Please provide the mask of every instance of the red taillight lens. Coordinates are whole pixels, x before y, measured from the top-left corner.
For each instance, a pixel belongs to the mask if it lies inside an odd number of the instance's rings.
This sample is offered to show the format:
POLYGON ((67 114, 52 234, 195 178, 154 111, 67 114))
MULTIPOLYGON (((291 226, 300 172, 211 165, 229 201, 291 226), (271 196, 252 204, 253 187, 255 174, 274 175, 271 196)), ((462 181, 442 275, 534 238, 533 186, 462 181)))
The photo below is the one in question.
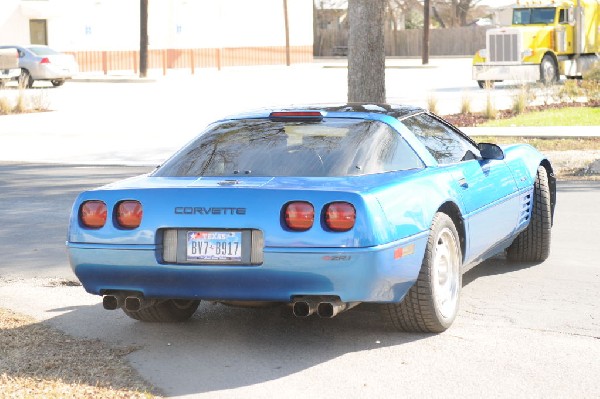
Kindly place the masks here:
POLYGON ((107 208, 105 203, 101 201, 95 200, 85 202, 81 205, 79 215, 81 224, 89 228, 100 228, 104 226, 106 222, 107 216, 107 208))
POLYGON ((298 201, 289 203, 284 207, 285 220, 287 227, 293 230, 300 231, 304 231, 310 229, 314 222, 314 208, 311 203, 298 201))
POLYGON ((131 229, 139 227, 143 216, 143 208, 140 202, 131 200, 126 200, 128 201, 123 201, 118 204, 116 210, 116 219, 119 227, 131 229))
POLYGON ((49 64, 50 62, 49 58, 45 57, 40 60, 40 64, 49 64))
POLYGON ((347 231, 353 228, 356 220, 356 212, 354 207, 352 204, 345 202, 334 202, 326 206, 325 215, 325 223, 332 231, 347 231))

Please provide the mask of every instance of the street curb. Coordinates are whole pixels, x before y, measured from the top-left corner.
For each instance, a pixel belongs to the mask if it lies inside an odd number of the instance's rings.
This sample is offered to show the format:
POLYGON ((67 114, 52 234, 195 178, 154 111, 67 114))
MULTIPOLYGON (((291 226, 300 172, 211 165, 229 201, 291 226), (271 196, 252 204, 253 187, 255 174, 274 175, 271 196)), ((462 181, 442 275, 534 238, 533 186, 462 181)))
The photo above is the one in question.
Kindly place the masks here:
POLYGON ((126 77, 102 77, 80 77, 72 78, 69 82, 82 83, 156 83, 158 79, 150 78, 126 77))

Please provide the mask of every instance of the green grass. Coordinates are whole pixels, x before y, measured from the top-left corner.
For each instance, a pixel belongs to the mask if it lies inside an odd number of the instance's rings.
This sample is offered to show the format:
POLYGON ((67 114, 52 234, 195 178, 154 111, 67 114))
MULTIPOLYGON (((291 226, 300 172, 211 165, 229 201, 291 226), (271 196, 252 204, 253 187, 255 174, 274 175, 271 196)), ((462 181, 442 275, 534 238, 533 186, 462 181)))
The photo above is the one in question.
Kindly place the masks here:
POLYGON ((558 109, 550 109, 542 111, 528 112, 511 118, 491 120, 478 126, 488 127, 539 126, 600 126, 600 107, 569 107, 558 109))
POLYGON ((524 143, 529 144, 541 151, 556 151, 579 150, 600 150, 600 138, 547 138, 525 137, 513 137, 491 136, 473 136, 472 138, 477 142, 483 142, 499 144, 505 144, 524 143))

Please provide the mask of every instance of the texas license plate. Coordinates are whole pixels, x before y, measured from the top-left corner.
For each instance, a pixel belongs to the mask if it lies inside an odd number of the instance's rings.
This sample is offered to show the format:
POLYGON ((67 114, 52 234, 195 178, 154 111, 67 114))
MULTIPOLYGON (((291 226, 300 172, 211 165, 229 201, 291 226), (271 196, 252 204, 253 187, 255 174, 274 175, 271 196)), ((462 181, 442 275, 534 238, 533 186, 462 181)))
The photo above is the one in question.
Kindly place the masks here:
POLYGON ((237 262, 241 261, 242 257, 242 232, 238 231, 187 231, 187 261, 214 261, 237 262))

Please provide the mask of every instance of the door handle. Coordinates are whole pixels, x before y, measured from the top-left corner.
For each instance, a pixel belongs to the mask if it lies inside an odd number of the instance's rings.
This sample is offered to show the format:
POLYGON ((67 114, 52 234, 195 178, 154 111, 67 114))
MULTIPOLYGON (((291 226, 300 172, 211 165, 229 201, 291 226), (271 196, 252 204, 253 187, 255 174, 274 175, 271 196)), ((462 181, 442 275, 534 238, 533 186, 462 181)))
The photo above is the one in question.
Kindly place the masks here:
POLYGON ((467 181, 465 177, 462 177, 458 179, 458 182, 460 186, 466 189, 469 186, 467 181))

